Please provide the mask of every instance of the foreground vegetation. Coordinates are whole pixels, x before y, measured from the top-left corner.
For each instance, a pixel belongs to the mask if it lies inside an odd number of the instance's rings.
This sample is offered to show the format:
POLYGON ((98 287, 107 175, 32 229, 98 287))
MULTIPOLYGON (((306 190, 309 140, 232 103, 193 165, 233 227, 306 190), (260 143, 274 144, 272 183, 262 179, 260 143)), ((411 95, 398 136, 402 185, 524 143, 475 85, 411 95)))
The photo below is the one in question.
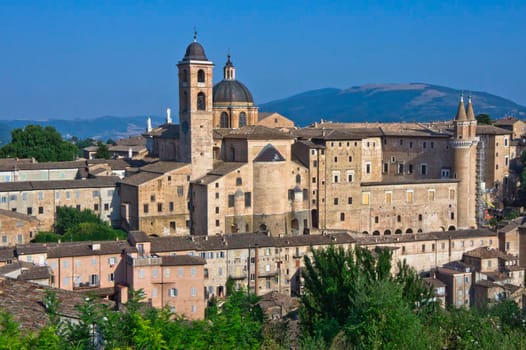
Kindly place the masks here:
POLYGON ((37 334, 22 334, 10 315, 0 312, 0 349, 252 349, 288 349, 293 348, 309 350, 340 349, 526 349, 526 319, 514 302, 504 301, 486 310, 466 309, 443 310, 433 302, 429 289, 407 265, 401 264, 397 275, 391 276, 390 251, 380 251, 374 259, 369 251, 361 249, 350 252, 335 247, 313 252, 313 259, 305 258, 305 291, 300 309, 301 331, 298 336, 291 336, 292 320, 276 321, 267 320, 257 303, 258 297, 227 287, 228 298, 221 302, 213 301, 207 310, 206 320, 190 321, 171 313, 167 308, 156 310, 143 306, 141 292, 135 292, 125 311, 114 311, 90 298, 79 307, 80 321, 76 323, 61 321, 57 314, 58 304, 53 293, 48 293, 44 303, 49 314, 49 324, 37 334))

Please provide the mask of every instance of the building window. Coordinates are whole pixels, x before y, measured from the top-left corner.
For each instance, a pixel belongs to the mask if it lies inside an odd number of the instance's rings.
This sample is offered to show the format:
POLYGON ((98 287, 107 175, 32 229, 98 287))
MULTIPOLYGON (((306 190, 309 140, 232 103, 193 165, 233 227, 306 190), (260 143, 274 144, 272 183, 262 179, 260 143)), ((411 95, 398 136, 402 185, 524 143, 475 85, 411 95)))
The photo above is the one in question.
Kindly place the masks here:
POLYGON ((178 293, 178 289, 176 288, 169 288, 168 291, 168 296, 171 297, 177 297, 178 293))
POLYGON ((27 210, 27 215, 32 215, 33 211, 32 212, 32 207, 28 207, 27 210))
POLYGON ((435 199, 435 190, 428 190, 428 201, 434 201, 435 199))
POLYGON ((149 208, 148 204, 144 204, 143 207, 143 211, 144 213, 148 213, 149 212, 149 208))
POLYGON ((179 197, 183 196, 183 191, 184 193, 183 186, 178 186, 177 189, 177 194, 179 197))
POLYGON ((345 213, 340 213, 340 221, 343 221, 341 222, 345 221, 345 213))
POLYGON ((229 126, 229 121, 228 114, 226 112, 222 112, 220 116, 220 128, 228 128, 229 126))
POLYGON ((140 269, 138 272, 138 278, 140 279, 144 279, 145 275, 145 273, 143 269, 140 269))
POLYGON ((401 215, 397 215, 397 222, 401 222, 401 215))
POLYGON ((215 223, 216 227, 219 227, 220 225, 220 220, 217 220, 216 218, 215 223))
POLYGON ((392 199, 392 192, 385 192, 385 204, 387 205, 391 205, 392 199))
POLYGON ((352 162, 353 158, 354 157, 350 156, 348 158, 349 162, 352 162))
POLYGON ((370 193, 369 192, 366 192, 362 193, 362 204, 365 205, 369 205, 370 198, 368 197, 370 197, 370 193))
POLYGON ((163 210, 163 204, 161 203, 157 203, 157 210, 158 212, 162 212, 163 210))
POLYGON ((336 198, 338 197, 334 198, 334 205, 338 205, 338 198, 336 198))
POLYGON ((451 220, 454 220, 455 216, 454 212, 451 212, 450 215, 451 220))
POLYGON ((228 207, 234 207, 235 200, 235 196, 232 194, 230 195, 228 195, 228 207))
POLYGON ((45 213, 44 212, 44 209, 41 205, 38 209, 38 213, 41 214, 45 213))
POLYGON ((99 204, 94 204, 94 211, 98 211, 99 209, 99 204))
POLYGON ((170 224, 170 230, 175 231, 176 229, 176 222, 174 221, 170 221, 169 226, 170 224))
POLYGON ((418 220, 421 221, 422 221, 423 217, 422 214, 419 214, 418 216, 418 220))
POLYGON ((106 203, 104 205, 104 210, 107 211, 109 210, 109 205, 110 204, 106 203))
POLYGON ((383 173, 388 173, 388 163, 384 163, 383 166, 383 173))
POLYGON ((204 70, 200 69, 201 70, 198 70, 197 78, 199 83, 204 83, 205 81, 205 74, 204 70))
POLYGON ((348 197, 348 204, 351 205, 352 205, 352 201, 353 203, 352 197, 348 197))
POLYGON ((349 182, 353 182, 353 173, 352 171, 348 171, 347 174, 347 181, 349 182))
POLYGON ((378 224, 379 222, 379 218, 380 217, 376 216, 374 218, 375 223, 378 224))
POLYGON ((205 95, 203 92, 199 92, 197 96, 197 110, 206 110, 206 106, 205 95))
POLYGON ((338 158, 336 155, 334 158, 334 163, 337 163, 338 162, 338 158))
POLYGON ((245 192, 244 196, 245 202, 245 207, 247 208, 251 207, 251 192, 245 192))
POLYGON ((411 174, 413 173, 413 164, 409 164, 408 167, 408 173, 411 174))
POLYGON ((316 177, 312 177, 312 183, 316 183, 316 177))
POLYGON ((108 273, 108 282, 114 282, 115 278, 114 277, 114 273, 110 273, 109 275, 108 273))
POLYGON ((425 176, 426 174, 427 176, 427 164, 421 164, 421 175, 425 176))
POLYGON ((366 174, 370 174, 371 172, 371 163, 366 163, 366 174))
POLYGON ((247 125, 247 121, 246 114, 245 112, 241 112, 239 115, 239 127, 242 127, 247 125))
POLYGON ((408 190, 406 193, 406 200, 408 203, 412 203, 413 201, 413 196, 414 192, 412 190, 408 190))
POLYGON ((398 166, 398 174, 403 174, 404 172, 404 165, 403 163, 399 163, 398 166))
POLYGON ((339 181, 340 172, 338 171, 333 171, 332 174, 332 182, 334 183, 338 183, 339 181))
POLYGON ((237 178, 236 179, 236 186, 241 186, 242 184, 242 179, 243 178, 239 177, 237 178))

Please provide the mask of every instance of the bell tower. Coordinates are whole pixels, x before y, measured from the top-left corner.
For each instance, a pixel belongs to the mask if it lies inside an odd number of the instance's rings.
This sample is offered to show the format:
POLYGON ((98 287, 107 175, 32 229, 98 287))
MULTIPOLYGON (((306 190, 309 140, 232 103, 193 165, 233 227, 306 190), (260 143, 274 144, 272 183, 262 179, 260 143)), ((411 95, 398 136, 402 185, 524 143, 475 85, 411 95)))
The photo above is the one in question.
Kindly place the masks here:
POLYGON ((457 228, 464 229, 472 228, 477 226, 476 214, 477 194, 477 172, 476 168, 477 146, 479 140, 476 134, 477 123, 474 114, 470 96, 468 103, 467 114, 464 105, 463 95, 461 95, 454 123, 454 135, 450 143, 454 153, 454 177, 459 180, 457 198, 457 228))
POLYGON ((178 160, 192 164, 192 180, 202 177, 213 168, 213 63, 207 59, 204 49, 197 41, 197 33, 194 33, 194 41, 187 47, 184 58, 177 64, 179 76, 179 130, 180 146, 177 153, 178 160))

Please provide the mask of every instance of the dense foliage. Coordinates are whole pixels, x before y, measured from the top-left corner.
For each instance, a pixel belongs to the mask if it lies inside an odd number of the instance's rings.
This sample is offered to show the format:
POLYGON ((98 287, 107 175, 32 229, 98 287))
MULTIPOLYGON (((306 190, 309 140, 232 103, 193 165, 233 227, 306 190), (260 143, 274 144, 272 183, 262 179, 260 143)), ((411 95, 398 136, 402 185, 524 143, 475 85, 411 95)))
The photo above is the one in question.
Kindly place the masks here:
POLYGON ((236 291, 227 286, 228 299, 210 302, 205 320, 191 321, 171 313, 168 308, 153 309, 141 302, 143 298, 141 291, 134 292, 125 310, 116 311, 88 297, 79 307, 79 322, 62 321, 58 314, 59 306, 55 294, 49 291, 43 301, 49 316, 49 323, 36 334, 23 334, 9 314, 0 311, 0 349, 156 349, 242 349, 287 350, 291 347, 304 350, 385 349, 526 349, 526 318, 514 302, 505 300, 488 309, 457 309, 445 310, 435 305, 428 288, 413 270, 405 264, 398 264, 396 276, 391 275, 390 251, 379 251, 373 256, 368 250, 358 249, 353 253, 336 247, 313 252, 312 260, 306 257, 305 290, 300 311, 302 326, 301 333, 294 336, 288 321, 270 321, 265 318, 258 304, 258 298, 243 291, 236 291))
POLYGON ((76 147, 71 143, 62 139, 61 135, 57 132, 55 128, 49 126, 45 127, 38 125, 28 125, 24 128, 14 129, 11 133, 11 142, 0 148, 0 157, 35 158, 38 162, 59 161, 68 161, 76 159, 77 153, 76 147))
POLYGON ((301 319, 304 334, 303 348, 308 349, 510 349, 526 348, 525 317, 513 301, 505 301, 488 310, 477 310, 457 309, 446 311, 436 305, 432 297, 431 290, 406 263, 398 264, 396 276, 391 275, 391 255, 389 250, 376 251, 376 257, 368 250, 359 248, 354 252, 332 247, 325 250, 313 251, 312 259, 305 257, 304 292, 302 299, 301 319))
POLYGON ((7 313, 0 313, 0 349, 91 349, 95 348, 118 349, 259 349, 263 341, 262 335, 263 315, 257 303, 258 298, 247 294, 242 291, 236 291, 223 303, 210 308, 205 321, 189 321, 182 316, 171 314, 167 308, 157 310, 140 303, 143 298, 139 290, 132 297, 124 311, 115 311, 89 297, 83 305, 78 306, 79 314, 79 322, 61 321, 57 314, 58 303, 53 293, 48 293, 44 302, 49 315, 50 323, 37 334, 24 335, 19 332, 18 326, 7 313))
POLYGON ((114 240, 117 238, 122 239, 126 239, 126 233, 121 230, 112 228, 91 210, 85 209, 81 211, 71 207, 58 207, 57 210, 55 225, 55 232, 40 232, 32 242, 57 242, 58 240, 67 241, 80 241, 103 240, 114 240))

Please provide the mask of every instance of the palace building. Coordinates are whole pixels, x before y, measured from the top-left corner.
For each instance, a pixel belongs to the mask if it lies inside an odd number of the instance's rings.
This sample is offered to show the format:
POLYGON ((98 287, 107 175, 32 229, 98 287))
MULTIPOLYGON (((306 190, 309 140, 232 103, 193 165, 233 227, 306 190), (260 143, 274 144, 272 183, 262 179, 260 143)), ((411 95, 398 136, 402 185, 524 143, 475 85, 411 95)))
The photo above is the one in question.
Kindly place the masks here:
POLYGON ((480 221, 484 190, 504 181, 507 170, 487 169, 489 161, 481 158, 480 145, 494 150, 493 140, 501 140, 500 153, 510 153, 511 131, 494 127, 491 133, 500 137, 484 137, 484 143, 479 143, 479 134, 488 131, 478 126, 470 97, 466 107, 461 96, 455 118, 449 123, 340 123, 322 122, 303 128, 296 128, 292 121, 276 113, 259 113, 249 89, 237 79, 235 67, 229 54, 223 69, 223 80, 213 85, 213 62, 209 60, 195 36, 178 64, 179 108, 179 124, 173 124, 169 114, 165 124, 155 128, 150 125, 144 135, 151 155, 160 158, 168 172, 155 175, 147 167, 122 181, 121 220, 126 228, 157 235, 189 234, 207 235, 261 231, 273 235, 307 235, 311 229, 340 229, 375 235, 390 235, 476 228, 480 221), (131 185, 134 195, 125 194, 131 185), (158 198, 167 198, 169 202, 164 203, 158 198))

